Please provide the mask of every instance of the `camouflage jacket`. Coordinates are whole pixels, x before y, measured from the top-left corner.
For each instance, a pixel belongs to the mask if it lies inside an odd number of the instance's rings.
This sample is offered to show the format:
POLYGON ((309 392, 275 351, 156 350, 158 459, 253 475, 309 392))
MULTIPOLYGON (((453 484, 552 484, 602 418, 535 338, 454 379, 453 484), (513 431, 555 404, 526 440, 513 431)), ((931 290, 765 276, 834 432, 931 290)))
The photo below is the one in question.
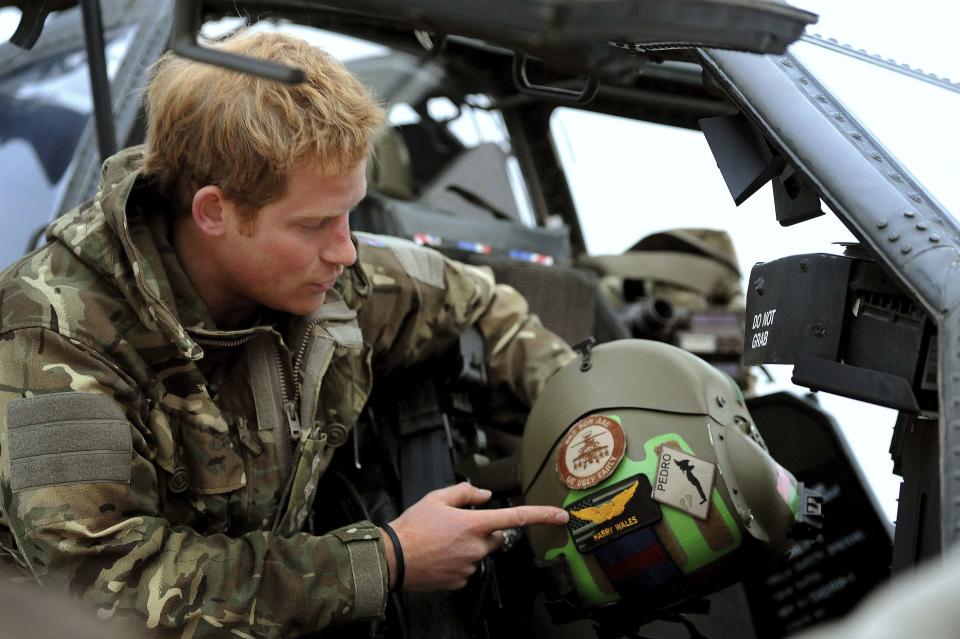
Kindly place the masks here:
POLYGON ((449 347, 467 325, 476 325, 485 337, 489 381, 496 394, 528 405, 550 375, 572 356, 568 347, 543 328, 514 289, 496 284, 486 271, 446 259, 437 252, 389 237, 361 236, 358 263, 342 277, 324 305, 310 317, 281 316, 264 310, 256 327, 232 331, 217 330, 181 268, 170 243, 166 204, 139 175, 141 151, 132 148, 106 161, 98 198, 57 220, 48 231, 48 244, 9 267, 0 277, 0 547, 43 583, 66 589, 95 608, 100 618, 139 618, 150 632, 165 636, 294 636, 331 625, 383 615, 388 579, 382 540, 375 525, 364 521, 318 536, 301 532, 320 478, 336 449, 344 444, 371 390, 373 375, 399 368, 449 347))

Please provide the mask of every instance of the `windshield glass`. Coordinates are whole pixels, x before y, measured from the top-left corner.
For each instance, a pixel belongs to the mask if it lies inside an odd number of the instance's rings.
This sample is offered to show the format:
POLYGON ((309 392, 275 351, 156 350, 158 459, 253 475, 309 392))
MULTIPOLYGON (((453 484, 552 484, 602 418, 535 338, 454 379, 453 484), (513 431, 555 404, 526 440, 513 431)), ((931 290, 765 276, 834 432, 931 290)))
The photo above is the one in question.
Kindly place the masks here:
MULTIPOLYGON (((0 238, 0 263, 6 264, 23 254, 32 243, 33 236, 59 212, 59 201, 70 175, 69 170, 79 142, 92 113, 92 100, 85 52, 79 30, 75 46, 15 66, 13 70, 0 74, 0 164, 4 169, 0 174, 0 193, 4 194, 4 210, 17 214, 17 224, 6 226, 0 238)), ((112 79, 136 33, 136 27, 128 27, 107 34, 107 53, 108 76, 112 79)))
POLYGON ((748 274, 754 262, 771 260, 783 255, 816 251, 839 252, 840 248, 829 243, 854 241, 853 235, 833 216, 825 216, 785 229, 777 223, 773 209, 773 195, 768 184, 739 207, 735 205, 705 138, 701 132, 569 108, 557 108, 551 117, 551 131, 569 182, 590 254, 615 254, 623 252, 642 237, 654 232, 679 227, 723 228, 729 233, 738 249, 741 273, 748 274), (776 244, 765 242, 770 236, 777 236, 776 244))

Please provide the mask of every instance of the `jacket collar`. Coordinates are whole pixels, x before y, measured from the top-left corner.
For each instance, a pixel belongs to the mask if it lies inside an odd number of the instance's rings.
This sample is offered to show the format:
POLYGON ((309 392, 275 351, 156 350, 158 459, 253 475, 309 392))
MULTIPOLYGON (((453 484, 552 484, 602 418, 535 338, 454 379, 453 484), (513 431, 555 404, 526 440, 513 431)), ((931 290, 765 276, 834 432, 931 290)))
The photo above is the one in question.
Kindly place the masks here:
POLYGON ((273 330, 268 325, 237 331, 216 330, 207 310, 181 267, 169 239, 169 202, 154 191, 142 176, 143 146, 136 146, 122 151, 104 161, 101 177, 101 186, 94 200, 60 217, 47 229, 47 239, 61 241, 81 260, 113 282, 147 328, 158 331, 173 343, 185 358, 198 361, 204 352, 191 335, 222 339, 242 337, 254 332, 273 330))

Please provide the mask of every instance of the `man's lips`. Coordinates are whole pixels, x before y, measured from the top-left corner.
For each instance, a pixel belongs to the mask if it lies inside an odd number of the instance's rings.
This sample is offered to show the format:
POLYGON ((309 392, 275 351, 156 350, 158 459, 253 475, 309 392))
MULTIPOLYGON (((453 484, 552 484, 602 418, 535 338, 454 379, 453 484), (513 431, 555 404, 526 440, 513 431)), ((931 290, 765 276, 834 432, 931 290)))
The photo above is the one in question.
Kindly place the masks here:
POLYGON ((337 280, 343 273, 343 268, 339 269, 334 277, 328 280, 316 282, 311 282, 307 284, 307 287, 319 292, 324 292, 334 287, 337 280))
POLYGON ((308 284, 308 287, 318 291, 326 291, 332 288, 336 282, 336 278, 330 280, 322 282, 313 282, 308 284))

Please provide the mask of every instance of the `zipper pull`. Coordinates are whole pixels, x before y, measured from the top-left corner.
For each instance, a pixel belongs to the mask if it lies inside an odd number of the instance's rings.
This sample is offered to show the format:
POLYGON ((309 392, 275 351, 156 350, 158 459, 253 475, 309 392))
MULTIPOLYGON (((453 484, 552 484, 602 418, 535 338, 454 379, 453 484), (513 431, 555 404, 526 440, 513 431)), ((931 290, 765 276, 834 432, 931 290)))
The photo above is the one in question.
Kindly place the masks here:
POLYGON ((286 415, 291 437, 294 440, 299 440, 302 434, 301 426, 295 403, 291 401, 289 401, 284 404, 284 408, 286 415))
POLYGON ((242 444, 255 456, 259 456, 262 452, 262 447, 248 427, 247 419, 242 416, 238 416, 236 422, 239 438, 242 444))
POLYGON ((360 424, 356 422, 352 431, 353 446, 354 464, 357 470, 361 470, 362 468, 360 457, 360 447, 359 436, 360 424))

